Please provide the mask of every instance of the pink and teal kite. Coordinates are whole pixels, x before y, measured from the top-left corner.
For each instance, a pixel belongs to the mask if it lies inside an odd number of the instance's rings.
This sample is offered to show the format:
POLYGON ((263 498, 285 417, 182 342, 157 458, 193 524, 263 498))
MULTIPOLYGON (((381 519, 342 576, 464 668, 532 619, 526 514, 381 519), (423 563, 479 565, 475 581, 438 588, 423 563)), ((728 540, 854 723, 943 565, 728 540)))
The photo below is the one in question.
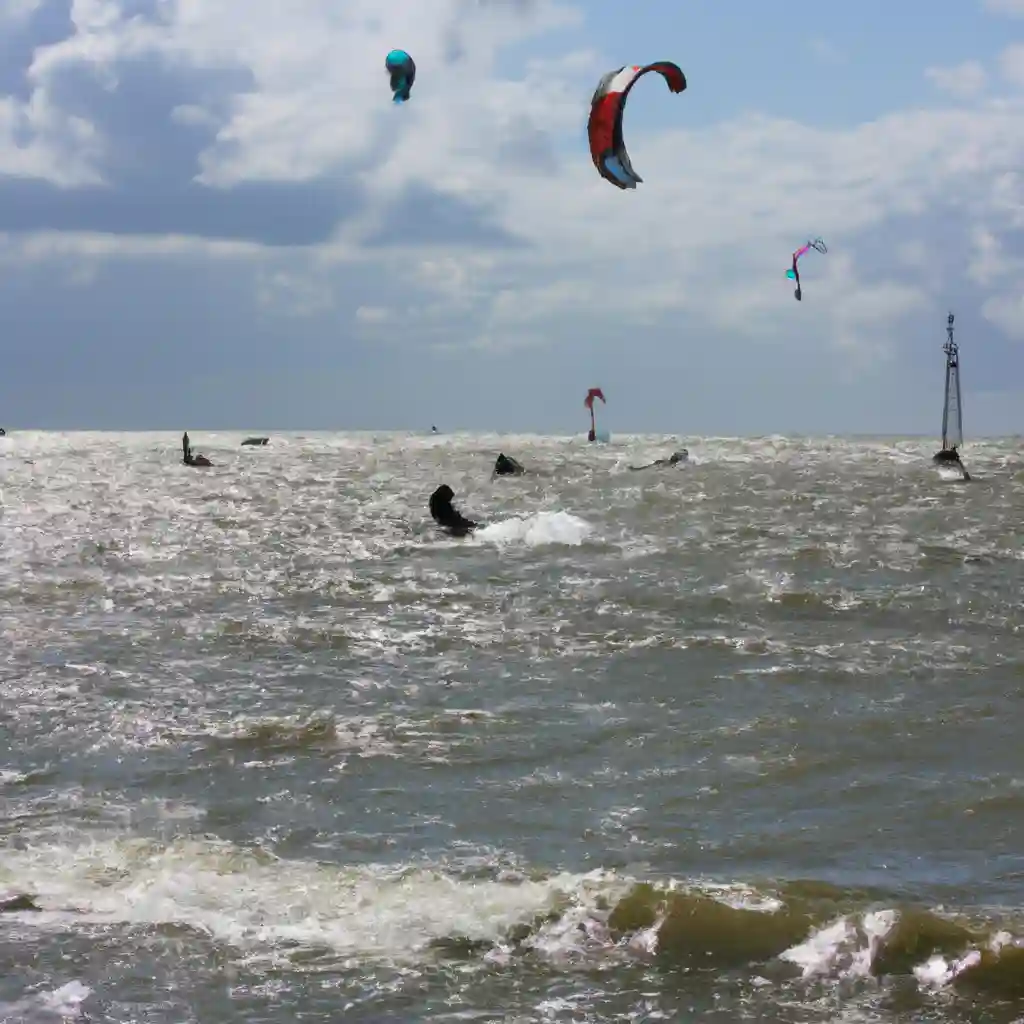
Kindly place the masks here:
POLYGON ((798 267, 798 261, 806 252, 813 248, 819 253, 826 254, 827 250, 825 244, 821 238, 816 238, 815 240, 809 241, 793 253, 792 260, 792 266, 786 273, 787 278, 796 281, 796 287, 794 292, 794 296, 797 301, 802 301, 802 292, 798 267))

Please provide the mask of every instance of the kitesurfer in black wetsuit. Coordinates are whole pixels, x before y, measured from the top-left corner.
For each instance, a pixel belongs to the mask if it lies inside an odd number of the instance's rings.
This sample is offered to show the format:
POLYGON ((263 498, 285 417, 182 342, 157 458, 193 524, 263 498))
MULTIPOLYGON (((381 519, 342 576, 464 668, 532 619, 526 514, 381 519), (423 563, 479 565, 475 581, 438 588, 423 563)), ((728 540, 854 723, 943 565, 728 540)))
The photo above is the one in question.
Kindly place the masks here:
POLYGON ((197 455, 192 452, 189 437, 187 431, 182 435, 183 464, 194 467, 211 467, 212 465, 209 459, 201 454, 197 455))
POLYGON ((631 466, 630 469, 635 471, 663 466, 674 466, 683 461, 687 461, 689 457, 689 453, 687 449, 683 449, 674 453, 667 459, 659 459, 650 464, 643 466, 631 466))
POLYGON ((507 456, 503 453, 499 453, 494 465, 493 476, 504 475, 522 475, 525 471, 523 466, 514 458, 507 456))
POLYGON ((450 486, 445 484, 438 487, 429 499, 429 506, 431 515, 435 521, 440 526, 456 537, 464 537, 480 525, 466 518, 455 509, 452 504, 454 493, 450 486))

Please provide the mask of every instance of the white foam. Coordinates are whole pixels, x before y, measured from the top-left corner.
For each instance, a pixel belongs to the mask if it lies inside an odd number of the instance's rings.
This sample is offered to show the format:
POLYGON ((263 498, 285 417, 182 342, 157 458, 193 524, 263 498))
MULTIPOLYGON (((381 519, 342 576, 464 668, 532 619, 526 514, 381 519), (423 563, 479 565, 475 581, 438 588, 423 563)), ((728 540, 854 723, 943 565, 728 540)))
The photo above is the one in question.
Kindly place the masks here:
POLYGON ((553 511, 512 518, 489 525, 477 531, 475 535, 477 539, 501 546, 520 543, 528 547, 536 547, 546 545, 563 545, 578 546, 591 534, 592 528, 587 522, 569 513, 561 511, 553 511))
POLYGON ((961 973, 968 968, 980 962, 981 954, 977 950, 969 952, 960 958, 949 960, 940 955, 934 955, 927 960, 925 964, 913 967, 914 976, 922 988, 929 989, 941 988, 947 986, 961 973))
POLYGON ((891 909, 865 913, 862 922, 862 931, 867 943, 855 953, 848 973, 853 976, 862 977, 870 977, 872 966, 882 941, 891 931, 898 919, 898 913, 891 909))
POLYGON ((50 1023, 56 1018, 64 1021, 82 1019, 81 1005, 91 994, 91 989, 77 980, 73 980, 53 990, 42 991, 13 1003, 0 1003, 0 1020, 8 1023, 37 1021, 50 1023))
MULTIPOLYGON (((939 989, 949 985, 966 970, 979 964, 982 959, 982 952, 975 949, 968 951, 958 958, 947 958, 939 954, 933 955, 924 963, 913 968, 914 975, 922 989, 939 989)), ((988 950, 997 954, 1006 947, 1016 947, 1020 945, 1009 932, 1000 930, 993 935, 987 944, 988 950)))
POLYGON ((21 891, 31 892, 41 911, 8 915, 27 927, 62 930, 85 923, 143 925, 178 923, 234 946, 250 958, 277 960, 287 946, 328 949, 340 956, 415 961, 434 940, 454 938, 500 942, 510 927, 549 910, 560 895, 577 892, 585 876, 558 875, 544 880, 507 881, 467 879, 426 867, 369 865, 356 868, 304 861, 280 860, 267 853, 211 841, 183 840, 166 845, 145 840, 115 840, 76 847, 52 846, 0 851, 0 877, 21 891))
POLYGON ((39 998, 44 1008, 50 1012, 65 1017, 78 1016, 81 1004, 91 993, 91 989, 79 981, 73 980, 52 991, 40 993, 39 998))
POLYGON ((819 929, 814 929, 805 940, 780 954, 780 959, 799 966, 804 980, 833 973, 846 978, 860 978, 869 976, 879 945, 895 924, 899 915, 893 910, 882 910, 864 914, 859 923, 852 918, 844 916, 819 929))

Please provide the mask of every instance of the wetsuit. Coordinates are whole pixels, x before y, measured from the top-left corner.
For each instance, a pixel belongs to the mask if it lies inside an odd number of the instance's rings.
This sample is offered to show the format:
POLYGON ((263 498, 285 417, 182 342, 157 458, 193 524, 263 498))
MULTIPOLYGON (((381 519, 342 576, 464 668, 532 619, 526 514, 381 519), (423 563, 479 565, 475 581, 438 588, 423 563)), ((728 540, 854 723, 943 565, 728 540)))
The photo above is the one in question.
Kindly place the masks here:
POLYGON ((447 485, 440 485, 430 497, 429 506, 431 515, 436 522, 454 536, 462 537, 473 531, 479 524, 464 517, 453 507, 452 502, 455 492, 447 485))
POLYGON ((500 453, 496 460, 493 471, 494 475, 520 475, 525 472, 523 467, 518 461, 511 457, 506 456, 504 453, 500 453))
POLYGON ((667 459, 659 459, 648 465, 638 467, 634 466, 629 467, 632 471, 637 471, 652 468, 659 466, 673 466, 677 464, 681 461, 686 461, 689 456, 688 450, 684 449, 680 452, 675 453, 667 459))

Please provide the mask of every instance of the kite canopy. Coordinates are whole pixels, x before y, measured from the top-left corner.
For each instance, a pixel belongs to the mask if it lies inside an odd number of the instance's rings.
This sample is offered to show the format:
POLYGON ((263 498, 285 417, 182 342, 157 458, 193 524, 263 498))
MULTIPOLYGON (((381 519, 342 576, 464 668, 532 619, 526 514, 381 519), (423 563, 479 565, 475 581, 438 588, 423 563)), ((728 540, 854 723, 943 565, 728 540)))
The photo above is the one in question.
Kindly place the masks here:
POLYGON ((633 169, 623 140, 622 123, 626 100, 634 84, 647 73, 656 72, 664 78, 669 89, 674 93, 682 93, 687 87, 685 75, 677 65, 671 62, 658 62, 645 66, 625 66, 605 74, 600 81, 593 95, 588 130, 591 155, 595 166, 603 178, 620 189, 633 189, 643 180, 633 169))
POLYGON ((811 249, 823 254, 827 254, 827 247, 820 237, 804 244, 793 253, 791 267, 785 272, 788 279, 796 281, 796 288, 794 292, 794 298, 798 301, 802 301, 802 291, 799 272, 798 263, 802 256, 811 249))
POLYGON ((385 66, 390 75, 390 85, 395 103, 401 103, 409 100, 411 89, 415 80, 416 72, 415 64, 411 56, 404 50, 397 49, 389 52, 385 61, 385 66))
POLYGON ((600 399, 602 403, 605 403, 605 397, 601 388, 590 388, 587 393, 584 403, 585 407, 589 410, 591 422, 588 437, 589 442, 601 441, 606 443, 609 439, 607 432, 598 433, 596 425, 594 402, 595 399, 600 399))

